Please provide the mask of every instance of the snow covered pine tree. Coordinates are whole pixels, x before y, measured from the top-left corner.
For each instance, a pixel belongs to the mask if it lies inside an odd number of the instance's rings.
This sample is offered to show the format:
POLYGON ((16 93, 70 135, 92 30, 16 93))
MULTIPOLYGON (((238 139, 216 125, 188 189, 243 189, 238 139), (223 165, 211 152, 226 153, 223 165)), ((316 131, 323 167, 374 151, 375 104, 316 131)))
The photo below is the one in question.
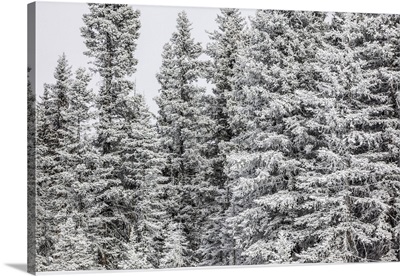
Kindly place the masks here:
MULTIPOLYGON (((203 63, 198 59, 202 52, 201 44, 195 43, 190 33, 190 23, 185 12, 178 13, 177 24, 177 30, 173 33, 169 43, 165 44, 161 68, 157 78, 161 86, 160 94, 156 99, 159 109, 159 115, 156 119, 161 139, 161 144, 167 159, 167 165, 164 171, 164 176, 168 177, 170 184, 169 196, 171 204, 167 209, 173 221, 177 225, 171 229, 182 229, 182 238, 176 237, 174 241, 187 241, 187 246, 179 245, 184 249, 179 251, 184 254, 179 264, 183 266, 196 266, 200 259, 199 249, 202 226, 207 217, 208 207, 206 200, 210 188, 206 178, 212 171, 206 155, 207 151, 207 141, 209 141, 209 130, 210 120, 205 114, 207 107, 202 104, 204 97, 205 89, 196 84, 202 72, 203 63)), ((176 248, 175 245, 168 248, 176 248)), ((165 264, 170 263, 164 260, 165 264)))
POLYGON ((304 228, 302 242, 298 243, 299 262, 363 262, 383 260, 392 261, 397 259, 395 249, 396 239, 395 228, 398 212, 394 198, 398 196, 398 147, 394 133, 398 132, 398 118, 395 113, 396 103, 391 95, 393 91, 383 84, 387 83, 381 72, 394 61, 385 59, 385 48, 392 52, 392 47, 388 46, 389 38, 375 38, 369 35, 375 32, 383 36, 394 31, 393 25, 383 22, 390 22, 388 17, 384 16, 357 14, 334 14, 329 29, 324 34, 324 42, 319 49, 317 62, 314 66, 316 75, 319 76, 318 97, 314 101, 324 103, 326 112, 313 115, 310 119, 313 129, 321 133, 318 146, 313 148, 314 159, 299 179, 305 192, 311 195, 300 207, 308 211, 296 220, 296 225, 304 228), (385 32, 376 30, 386 24, 387 28, 385 32), (379 56, 379 63, 375 62, 379 56))
POLYGON ((209 153, 208 157, 211 163, 212 169, 212 174, 209 180, 209 185, 214 188, 208 201, 209 217, 205 223, 200 251, 202 255, 201 265, 224 265, 235 264, 234 242, 226 224, 226 216, 231 215, 226 213, 231 201, 231 193, 226 185, 227 183, 227 178, 225 170, 226 162, 226 155, 230 152, 229 145, 232 137, 238 133, 233 122, 234 111, 235 100, 233 96, 233 88, 234 68, 240 52, 244 46, 244 29, 245 23, 238 9, 221 9, 216 19, 218 26, 218 30, 208 33, 211 41, 207 46, 206 53, 211 59, 206 68, 206 76, 215 87, 212 90, 213 96, 208 104, 209 107, 207 115, 212 119, 214 125, 211 135, 211 143, 209 143, 209 153))
POLYGON ((76 79, 72 78, 71 68, 68 63, 65 53, 58 60, 54 76, 57 83, 50 85, 46 84, 42 101, 38 103, 37 114, 37 180, 38 226, 37 230, 38 240, 38 268, 45 270, 72 270, 92 268, 94 263, 91 257, 90 246, 84 234, 87 230, 82 222, 83 213, 79 206, 79 188, 76 184, 84 180, 79 174, 79 169, 84 167, 83 163, 84 151, 90 141, 83 139, 88 132, 83 127, 91 118, 89 110, 92 103, 91 90, 86 89, 91 77, 82 69, 78 69, 76 73, 76 79), (73 229, 63 226, 78 223, 83 241, 72 240, 70 236, 76 236, 72 233, 61 230, 73 229), (77 248, 82 248, 83 245, 86 249, 77 254, 77 248))
POLYGON ((121 166, 125 183, 129 183, 130 190, 124 194, 131 199, 131 210, 133 218, 131 229, 130 239, 128 245, 128 258, 122 261, 121 267, 125 269, 150 268, 158 268, 163 254, 164 241, 170 233, 167 233, 166 226, 169 222, 165 207, 167 201, 163 198, 167 184, 168 179, 161 174, 166 161, 161 150, 161 143, 156 128, 152 122, 153 116, 149 111, 143 96, 139 95, 134 95, 128 102, 130 113, 127 119, 129 124, 128 136, 121 141, 122 146, 121 153, 123 162, 121 166))
POLYGON ((71 137, 67 130, 68 118, 68 95, 72 79, 71 69, 64 53, 58 60, 54 76, 57 82, 53 85, 45 85, 45 91, 42 100, 38 105, 37 142, 38 162, 37 171, 37 206, 38 211, 37 220, 37 233, 38 267, 47 266, 53 262, 54 245, 57 239, 58 226, 65 221, 67 215, 70 210, 70 204, 66 199, 70 191, 71 180, 68 176, 69 154, 65 149, 69 142, 71 137))
MULTIPOLYGON (((233 122, 241 128, 238 136, 231 140, 236 145, 229 155, 226 169, 229 178, 228 185, 233 194, 229 212, 233 215, 227 218, 235 244, 237 264, 281 263, 294 261, 293 257, 296 237, 294 220, 303 211, 297 207, 303 196, 298 187, 297 177, 302 170, 302 162, 310 145, 315 144, 317 139, 308 133, 307 126, 309 116, 299 100, 301 94, 300 89, 313 89, 314 83, 311 63, 315 60, 315 53, 320 41, 321 31, 324 27, 325 14, 316 12, 274 11, 259 10, 251 21, 251 27, 248 36, 249 42, 236 64, 234 96, 236 100, 234 107, 237 118, 233 117, 233 122)), ((312 102, 312 94, 302 96, 312 102)))
POLYGON ((133 56, 140 26, 139 12, 126 5, 89 4, 90 14, 83 16, 86 27, 82 27, 82 33, 89 51, 85 53, 95 59, 93 70, 101 75, 102 82, 96 104, 99 114, 99 122, 96 127, 97 138, 95 144, 97 151, 96 170, 87 191, 90 196, 87 205, 95 235, 91 236, 98 247, 98 263, 107 269, 118 268, 128 269, 158 267, 163 245, 165 218, 163 211, 162 189, 160 185, 166 182, 161 173, 164 163, 157 132, 151 122, 151 116, 142 96, 134 95, 134 83, 126 78, 134 73, 137 61, 133 56))
POLYGON ((131 209, 134 202, 130 194, 136 188, 127 180, 131 177, 125 174, 122 165, 124 161, 121 152, 129 138, 132 130, 129 121, 130 111, 129 98, 134 86, 127 78, 135 72, 137 61, 134 55, 140 26, 139 17, 140 13, 127 5, 109 4, 88 4, 90 13, 84 15, 83 19, 85 26, 80 29, 88 50, 85 54, 94 59, 92 69, 99 74, 102 81, 96 101, 99 121, 96 126, 96 132, 97 136, 95 144, 97 151, 95 158, 96 170, 93 174, 91 184, 88 188, 86 206, 90 221, 91 238, 96 246, 98 256, 97 260, 98 264, 107 269, 117 269, 121 261, 129 259, 127 248, 131 234, 131 225, 134 220, 131 209))

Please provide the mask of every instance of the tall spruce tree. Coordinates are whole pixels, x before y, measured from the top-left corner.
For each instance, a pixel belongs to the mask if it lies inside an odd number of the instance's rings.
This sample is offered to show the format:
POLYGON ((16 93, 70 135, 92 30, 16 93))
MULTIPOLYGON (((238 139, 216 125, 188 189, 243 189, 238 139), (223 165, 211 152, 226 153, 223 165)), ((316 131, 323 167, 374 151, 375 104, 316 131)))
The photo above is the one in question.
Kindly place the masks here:
POLYGON ((97 136, 96 145, 98 152, 98 157, 95 161, 98 169, 94 172, 93 179, 88 191, 90 195, 87 202, 88 212, 91 216, 90 225, 93 240, 97 247, 98 263, 108 269, 116 269, 122 260, 128 259, 127 246, 130 240, 131 222, 132 224, 131 210, 132 198, 126 196, 134 187, 127 181, 127 177, 121 166, 123 162, 122 152, 131 132, 129 117, 131 112, 129 104, 129 95, 133 90, 134 83, 127 78, 135 72, 137 61, 134 55, 140 26, 139 17, 140 13, 127 5, 109 4, 89 4, 90 13, 84 15, 83 19, 85 26, 80 29, 88 50, 85 54, 94 59, 92 69, 100 75, 102 81, 96 103, 99 121, 96 127, 97 136))
POLYGON ((128 136, 122 142, 123 146, 121 151, 122 159, 121 169, 124 177, 124 182, 129 184, 132 188, 124 193, 131 201, 129 207, 131 211, 132 223, 130 240, 128 246, 128 256, 127 260, 123 260, 120 265, 125 268, 156 268, 160 266, 159 261, 162 257, 163 244, 167 234, 164 226, 170 221, 165 211, 164 186, 168 179, 162 176, 162 172, 165 162, 164 155, 161 150, 160 140, 156 129, 152 122, 153 116, 149 111, 142 95, 134 95, 130 102, 130 112, 128 136))
MULTIPOLYGON (((87 109, 81 107, 90 105, 91 98, 86 96, 91 94, 87 87, 90 77, 83 74, 83 69, 78 70, 75 81, 72 77, 71 68, 68 63, 65 53, 58 60, 54 76, 56 81, 54 84, 46 84, 42 100, 38 103, 37 122, 37 171, 38 235, 37 239, 38 251, 38 267, 42 270, 76 269, 74 265, 67 267, 60 265, 73 255, 76 244, 70 244, 70 250, 60 254, 60 245, 68 234, 60 230, 71 217, 80 208, 77 200, 79 193, 79 184, 82 178, 78 176, 79 167, 82 167, 82 151, 78 145, 83 145, 83 142, 78 140, 77 131, 81 124, 87 123, 90 117, 87 109), (79 100, 79 105, 75 104, 74 100, 79 100)), ((86 244, 87 250, 79 256, 87 254, 86 258, 90 258, 90 244, 86 244)), ((86 268, 93 267, 93 264, 86 263, 86 268)), ((81 130, 81 135, 84 136, 85 131, 81 130)), ((83 228, 79 231, 85 232, 83 228)))
MULTIPOLYGON (((179 250, 184 256, 180 257, 184 260, 178 263, 185 265, 196 265, 199 261, 200 232, 207 215, 207 202, 203 201, 207 198, 210 187, 206 181, 211 171, 206 155, 208 149, 206 143, 209 139, 207 128, 211 122, 205 115, 206 107, 202 105, 205 89, 196 85, 202 70, 202 62, 198 59, 202 52, 201 45, 195 42, 190 33, 190 23, 185 12, 178 13, 177 24, 177 30, 173 33, 169 43, 165 44, 162 56, 163 58, 161 68, 157 78, 161 86, 160 94, 156 99, 159 109, 159 115, 157 121, 162 147, 167 157, 167 165, 164 171, 164 176, 168 177, 170 184, 169 194, 171 205, 167 207, 175 223, 181 225, 183 238, 175 239, 175 242, 186 240, 188 246, 180 245, 185 250, 179 250)), ((172 248, 177 248, 175 244, 172 248)))
MULTIPOLYGON (((398 184, 398 168, 389 149, 396 149, 391 134, 398 128, 394 111, 395 104, 388 89, 382 86, 383 79, 380 71, 386 68, 379 60, 380 66, 376 64, 377 56, 384 54, 389 38, 374 39, 369 34, 375 22, 385 21, 385 17, 359 14, 336 14, 333 18, 330 30, 325 34, 324 43, 318 53, 318 60, 314 66, 319 77, 318 97, 312 101, 324 103, 325 111, 310 117, 310 125, 321 133, 319 145, 309 152, 315 156, 307 166, 308 170, 298 179, 304 192, 312 196, 305 197, 299 208, 306 210, 296 221, 297 228, 302 229, 297 237, 296 254, 300 262, 363 262, 396 259, 394 226, 398 212, 393 200, 398 184)), ((384 61, 384 55, 380 57, 384 61)))
POLYGON ((313 69, 310 63, 315 60, 316 51, 321 42, 321 33, 324 27, 325 13, 312 12, 272 11, 259 10, 251 21, 248 45, 236 64, 234 96, 237 102, 234 107, 238 118, 233 117, 233 121, 239 128, 239 135, 233 138, 234 149, 228 156, 226 169, 228 173, 229 181, 228 187, 232 192, 232 202, 228 211, 230 215, 227 219, 231 234, 235 241, 235 259, 237 264, 251 264, 291 262, 294 245, 293 239, 294 221, 298 215, 297 203, 302 200, 302 195, 296 185, 296 179, 303 168, 301 160, 308 148, 308 144, 318 143, 315 136, 307 132, 308 108, 299 105, 297 90, 314 88, 313 69))
POLYGON ((66 220, 58 226, 60 230, 57 240, 54 246, 54 259, 60 260, 52 263, 48 270, 81 270, 97 268, 95 250, 93 244, 89 239, 88 234, 88 218, 84 207, 86 187, 91 179, 92 163, 91 165, 92 147, 91 130, 89 126, 90 122, 94 119, 93 109, 93 96, 92 89, 88 88, 91 78, 84 68, 80 68, 75 71, 75 76, 71 83, 71 86, 68 92, 68 123, 66 129, 70 138, 67 144, 63 145, 63 150, 69 154, 69 162, 64 164, 64 173, 71 176, 70 185, 70 192, 67 200, 71 206, 71 211, 68 215, 66 220))
POLYGON ((364 255, 372 256, 372 258, 387 261, 398 261, 400 257, 400 238, 399 234, 400 210, 400 180, 399 176, 400 158, 400 128, 399 124, 400 118, 400 96, 399 92, 400 82, 400 53, 399 49, 400 35, 399 29, 400 23, 400 15, 363 15, 360 21, 360 30, 363 36, 358 38, 357 42, 362 44, 360 55, 365 62, 363 69, 366 75, 373 79, 370 99, 366 100, 369 122, 365 127, 366 135, 368 142, 364 141, 364 148, 366 143, 375 145, 375 147, 370 146, 368 155, 369 162, 374 164, 370 168, 372 176, 376 177, 376 183, 375 188, 380 190, 380 193, 373 192, 372 197, 374 202, 380 203, 380 207, 364 204, 364 211, 367 207, 369 214, 379 214, 373 221, 376 231, 375 238, 381 241, 369 247, 361 257, 368 258, 364 255))
POLYGON ((71 206, 67 200, 70 193, 71 178, 66 170, 66 163, 69 163, 69 155, 65 148, 71 138, 67 130, 68 120, 68 101, 67 99, 72 79, 71 69, 64 53, 58 60, 54 75, 56 82, 51 85, 46 84, 42 101, 38 103, 37 124, 37 206, 38 211, 37 226, 37 241, 38 267, 45 269, 52 261, 52 255, 57 238, 58 229, 57 226, 65 220, 67 215, 71 210, 71 206))
POLYGON ((37 103, 36 120, 36 169, 36 208, 37 212, 36 225, 36 247, 37 259, 36 259, 38 270, 45 270, 45 266, 49 263, 48 259, 52 249, 54 242, 51 236, 51 232, 49 228, 50 224, 51 214, 47 209, 50 202, 48 200, 48 194, 47 189, 49 188, 50 180, 50 175, 47 170, 51 168, 52 163, 50 158, 47 158, 49 152, 46 142, 46 138, 49 132, 49 122, 47 114, 48 104, 48 89, 45 88, 41 101, 37 103))
POLYGON ((201 249, 202 259, 202 264, 207 265, 221 265, 234 264, 232 256, 233 242, 232 238, 227 232, 225 222, 225 216, 231 200, 230 196, 230 192, 226 186, 227 178, 225 170, 226 162, 226 156, 229 151, 229 144, 232 138, 238 132, 233 130, 231 125, 232 119, 230 118, 232 107, 235 101, 232 94, 233 88, 234 68, 244 42, 244 31, 245 23, 238 9, 221 9, 221 14, 217 15, 216 21, 218 25, 218 30, 208 33, 211 41, 207 46, 206 53, 210 56, 211 61, 206 69, 208 79, 216 86, 212 89, 213 96, 209 105, 208 114, 215 126, 212 130, 211 139, 212 143, 209 144, 209 157, 213 172, 209 179, 209 184, 215 189, 211 196, 208 206, 211 212, 207 221, 205 227, 201 249))
POLYGON ((73 153, 73 160, 75 164, 73 168, 75 175, 73 185, 74 192, 75 212, 81 216, 81 220, 84 220, 83 224, 87 227, 87 222, 85 204, 86 193, 92 180, 92 172, 94 168, 94 155, 96 155, 95 149, 93 147, 93 130, 91 125, 95 119, 94 100, 95 94, 94 96, 93 90, 88 88, 91 78, 89 73, 83 68, 78 68, 75 73, 75 77, 71 86, 69 112, 71 117, 69 131, 72 137, 71 143, 68 146, 69 150, 73 153))
POLYGON ((306 157, 301 161, 304 169, 297 178, 299 191, 304 195, 298 205, 298 209, 302 211, 295 221, 296 231, 293 237, 293 259, 300 262, 336 262, 357 261, 357 254, 356 241, 363 240, 366 245, 372 226, 359 220, 354 213, 353 202, 359 198, 368 196, 364 183, 366 171, 362 166, 364 160, 357 160, 357 156, 346 147, 346 140, 353 131, 354 119, 361 110, 362 106, 357 103, 356 95, 369 92, 370 80, 364 77, 361 70, 362 63, 350 43, 348 38, 350 34, 349 26, 354 20, 351 14, 333 18, 330 28, 324 34, 324 41, 317 53, 317 59, 313 64, 315 79, 318 85, 308 90, 303 90, 299 98, 301 104, 309 109, 308 132, 316 134, 319 142, 309 145, 306 157))

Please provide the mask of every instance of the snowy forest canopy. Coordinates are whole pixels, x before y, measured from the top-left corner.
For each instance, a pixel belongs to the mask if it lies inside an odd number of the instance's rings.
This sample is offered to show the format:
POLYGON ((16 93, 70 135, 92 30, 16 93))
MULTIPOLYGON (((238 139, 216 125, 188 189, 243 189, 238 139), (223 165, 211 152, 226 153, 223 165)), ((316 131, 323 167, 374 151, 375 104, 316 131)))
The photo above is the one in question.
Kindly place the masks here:
MULTIPOLYGON (((105 269, 131 269, 264 264, 400 261, 400 15, 258 10, 247 22, 238 9, 221 9, 216 19, 218 29, 209 33, 210 42, 203 47, 191 34, 191 22, 184 10, 178 14, 175 32, 163 48, 162 63, 156 78, 161 87, 155 100, 158 106, 158 115, 150 112, 142 95, 135 93, 135 86, 130 77, 135 74, 137 63, 135 52, 140 31, 140 12, 127 5, 107 4, 89 4, 90 13, 84 14, 81 34, 92 62, 89 69, 79 68, 73 71, 65 54, 60 54, 54 74, 54 83, 45 85, 42 97, 36 104, 36 161, 36 246, 38 271, 105 269), (88 86, 94 73, 102 80, 94 90, 88 86), (205 78, 213 87, 211 94, 198 83, 205 78), (204 54, 208 56, 207 61, 199 57, 204 54)), ((28 93, 33 92, 28 82, 28 93)))

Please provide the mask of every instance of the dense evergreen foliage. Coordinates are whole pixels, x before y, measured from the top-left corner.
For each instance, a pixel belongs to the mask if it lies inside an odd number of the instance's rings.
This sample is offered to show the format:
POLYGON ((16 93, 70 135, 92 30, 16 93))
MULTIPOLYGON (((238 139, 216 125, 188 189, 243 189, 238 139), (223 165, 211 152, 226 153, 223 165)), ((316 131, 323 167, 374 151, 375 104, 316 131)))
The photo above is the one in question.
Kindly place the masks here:
POLYGON ((156 101, 160 109, 157 119, 157 124, 161 138, 162 148, 168 160, 163 174, 168 178, 170 189, 168 196, 170 201, 174 204, 168 211, 173 221, 181 230, 183 237, 175 239, 174 242, 183 241, 187 242, 186 250, 182 251, 182 262, 185 266, 198 263, 200 257, 198 253, 201 234, 203 229, 202 225, 207 218, 210 208, 207 200, 212 192, 212 187, 208 181, 211 170, 210 163, 207 157, 209 136, 208 129, 213 126, 205 112, 207 107, 203 104, 205 100, 205 89, 198 86, 197 82, 201 76, 204 64, 198 59, 202 52, 201 45, 191 38, 191 25, 185 12, 178 13, 176 31, 172 35, 169 43, 165 44, 162 56, 163 61, 157 78, 161 86, 160 94, 156 101))
POLYGON ((225 219, 231 215, 227 212, 231 204, 232 194, 227 184, 228 177, 225 170, 227 160, 227 156, 231 150, 231 140, 238 134, 238 130, 235 124, 233 124, 235 114, 234 81, 236 64, 244 49, 245 37, 244 29, 245 25, 244 20, 237 9, 221 9, 221 15, 217 15, 216 22, 218 25, 218 30, 208 33, 211 41, 207 46, 206 52, 211 59, 206 68, 206 76, 214 86, 212 90, 212 97, 208 104, 208 112, 207 114, 213 123, 213 127, 210 131, 209 153, 208 157, 211 163, 212 173, 209 182, 214 189, 212 196, 208 201, 209 216, 205 224, 205 231, 203 231, 202 244, 200 249, 202 256, 202 265, 222 265, 235 264, 234 242, 225 219))

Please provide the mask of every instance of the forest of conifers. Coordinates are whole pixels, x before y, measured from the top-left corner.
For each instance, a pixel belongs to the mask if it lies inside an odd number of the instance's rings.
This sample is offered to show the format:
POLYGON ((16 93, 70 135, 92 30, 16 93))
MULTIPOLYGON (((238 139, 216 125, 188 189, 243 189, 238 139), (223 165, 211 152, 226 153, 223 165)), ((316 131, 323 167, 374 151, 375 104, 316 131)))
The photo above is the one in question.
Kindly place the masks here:
POLYGON ((137 66, 135 51, 140 33, 140 11, 127 5, 107 4, 89 4, 89 13, 83 15, 81 34, 92 62, 88 67, 73 71, 65 54, 60 53, 52 84, 45 84, 43 96, 36 101, 36 238, 37 266, 39 271, 100 269, 130 269, 263 264, 400 261, 400 15, 258 10, 247 21, 237 9, 221 9, 216 19, 218 29, 209 33, 210 43, 201 46, 192 35, 190 19, 184 11, 178 14, 175 32, 163 48, 162 63, 156 78, 161 87, 155 100, 158 106, 158 114, 152 114, 131 80, 137 66), (94 74, 101 80, 94 89, 89 84, 94 74), (211 92, 198 83, 201 79, 210 83, 211 92))

